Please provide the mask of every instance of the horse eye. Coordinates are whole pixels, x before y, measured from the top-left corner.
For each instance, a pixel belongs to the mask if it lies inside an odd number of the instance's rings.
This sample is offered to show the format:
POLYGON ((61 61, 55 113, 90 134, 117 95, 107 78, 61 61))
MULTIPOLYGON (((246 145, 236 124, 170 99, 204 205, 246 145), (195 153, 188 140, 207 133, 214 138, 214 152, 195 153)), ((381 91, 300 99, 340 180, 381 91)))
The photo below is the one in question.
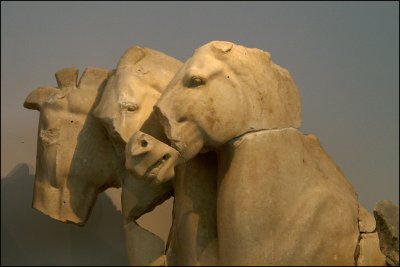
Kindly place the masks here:
POLYGON ((128 103, 124 102, 125 103, 121 103, 121 109, 124 109, 130 112, 136 111, 139 107, 137 104, 132 103, 128 103))
POLYGON ((127 106, 127 110, 133 112, 131 111, 136 111, 138 109, 138 105, 136 104, 132 104, 127 106))
POLYGON ((192 76, 188 84, 188 87, 191 88, 197 87, 205 84, 205 81, 201 78, 196 76, 192 76))

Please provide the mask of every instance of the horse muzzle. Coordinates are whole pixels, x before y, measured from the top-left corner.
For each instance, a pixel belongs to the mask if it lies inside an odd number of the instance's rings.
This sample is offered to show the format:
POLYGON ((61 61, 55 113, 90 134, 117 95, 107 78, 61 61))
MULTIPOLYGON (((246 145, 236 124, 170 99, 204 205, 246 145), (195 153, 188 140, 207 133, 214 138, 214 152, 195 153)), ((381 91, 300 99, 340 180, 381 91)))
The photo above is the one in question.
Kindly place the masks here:
POLYGON ((152 183, 159 184, 167 181, 174 177, 175 174, 174 167, 184 162, 178 151, 164 143, 145 133, 139 131, 133 135, 126 146, 125 153, 126 158, 125 167, 137 178, 142 178, 150 180, 152 183))

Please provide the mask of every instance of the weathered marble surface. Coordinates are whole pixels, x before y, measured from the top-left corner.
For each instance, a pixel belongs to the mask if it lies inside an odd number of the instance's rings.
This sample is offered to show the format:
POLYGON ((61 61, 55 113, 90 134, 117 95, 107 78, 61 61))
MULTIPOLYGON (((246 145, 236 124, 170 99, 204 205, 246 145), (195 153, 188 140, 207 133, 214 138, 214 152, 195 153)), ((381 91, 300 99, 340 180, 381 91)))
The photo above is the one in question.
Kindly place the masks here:
MULTIPOLYGON (((329 265, 382 264, 382 255, 377 244, 376 235, 370 233, 373 223, 363 209, 359 225, 359 204, 354 190, 338 167, 325 152, 315 136, 302 134, 298 129, 300 125, 300 100, 297 88, 288 71, 273 63, 268 53, 258 49, 248 48, 231 43, 215 41, 198 48, 177 73, 155 106, 155 110, 173 147, 178 151, 184 160, 190 160, 201 152, 216 151, 216 157, 210 164, 218 167, 217 180, 193 180, 180 174, 189 167, 184 165, 183 170, 178 169, 174 179, 175 189, 174 224, 182 226, 174 228, 171 245, 176 246, 167 257, 169 263, 182 265, 210 264, 225 265, 329 265), (212 202, 203 202, 201 195, 188 193, 193 183, 198 188, 206 188, 213 193, 212 202), (204 218, 213 218, 206 228, 201 230, 199 222, 204 218), (197 209, 189 209, 182 203, 197 203, 197 209), (206 210, 210 213, 201 214, 198 210, 206 210), (214 235, 201 235, 208 231, 214 235)), ((136 155, 127 153, 128 158, 136 155)))
POLYGON ((92 115, 93 108, 110 74, 109 70, 97 68, 86 68, 77 85, 78 69, 74 68, 65 68, 55 74, 59 87, 46 86, 40 87, 31 92, 24 102, 24 107, 40 111, 38 134, 36 170, 33 199, 33 207, 51 217, 64 222, 70 222, 82 225, 87 221, 98 194, 109 187, 120 187, 120 181, 119 177, 125 171, 111 144, 106 136, 100 123, 92 115))
POLYGON ((27 98, 23 106, 40 111, 37 166, 33 206, 49 216, 62 221, 85 224, 98 193, 110 186, 122 186, 122 209, 127 251, 131 265, 375 265, 398 264, 398 208, 394 210, 386 203, 377 205, 374 212, 375 217, 359 204, 354 189, 339 168, 324 150, 315 135, 305 135, 299 131, 301 121, 300 94, 289 72, 273 62, 268 52, 221 41, 213 41, 197 49, 184 64, 173 58, 152 49, 135 46, 126 50, 113 71, 96 68, 87 68, 77 85, 77 69, 67 68, 56 73, 58 88, 42 87, 34 90, 27 98), (136 219, 167 199, 174 194, 173 223, 167 245, 157 236, 138 225, 136 219), (397 222, 392 218, 397 210, 397 222))
POLYGON ((171 179, 175 176, 175 172, 174 168, 177 161, 181 160, 178 151, 164 143, 159 141, 153 137, 140 131, 132 135, 126 147, 126 160, 125 165, 127 169, 131 170, 135 177, 144 177, 152 183, 155 184, 159 184, 171 179))
POLYGON ((380 248, 386 257, 386 261, 388 265, 393 266, 399 266, 399 205, 394 205, 391 201, 384 200, 377 203, 374 208, 374 214, 377 224, 377 232, 379 236, 380 244, 380 248))
MULTIPOLYGON (((116 69, 109 79, 99 102, 94 111, 94 115, 103 125, 122 163, 125 164, 125 146, 131 136, 139 130, 144 130, 161 139, 166 139, 161 126, 153 114, 153 106, 175 73, 182 63, 176 59, 153 49, 135 46, 126 50, 119 61, 116 69)), ((122 192, 121 199, 123 219, 128 258, 131 265, 158 265, 164 260, 165 245, 162 239, 139 226, 135 221, 142 215, 150 211, 173 195, 172 181, 157 185, 145 180, 137 179, 126 172, 122 178, 122 192)))
POLYGON ((132 179, 124 167, 125 156, 117 153, 124 150, 125 144, 121 137, 146 125, 146 129, 153 134, 161 128, 158 123, 151 123, 150 114, 154 103, 181 63, 177 60, 155 50, 135 46, 127 50, 121 58, 116 71, 110 71, 97 68, 88 68, 77 85, 78 70, 74 68, 66 68, 56 73, 58 88, 42 87, 35 90, 28 96, 24 104, 26 108, 40 110, 39 131, 36 174, 33 207, 58 220, 76 223, 83 225, 87 220, 98 194, 110 186, 123 186, 123 210, 128 256, 132 265, 158 265, 164 258, 165 244, 160 238, 137 225, 135 220, 172 195, 172 186, 167 184, 154 186, 146 181, 132 179), (132 101, 137 101, 134 111, 130 105, 132 101), (107 128, 108 121, 118 128, 107 128), (114 100, 113 96, 119 96, 119 102, 114 100), (114 86, 116 81, 121 86, 114 86))

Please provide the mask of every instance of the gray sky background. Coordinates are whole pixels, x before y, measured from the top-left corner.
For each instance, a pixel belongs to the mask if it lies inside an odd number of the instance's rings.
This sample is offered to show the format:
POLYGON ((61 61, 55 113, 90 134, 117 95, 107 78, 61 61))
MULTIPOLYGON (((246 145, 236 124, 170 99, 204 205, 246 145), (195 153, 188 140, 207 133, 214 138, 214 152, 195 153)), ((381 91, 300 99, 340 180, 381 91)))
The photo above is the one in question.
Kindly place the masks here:
POLYGON ((324 148, 340 167, 356 189, 361 203, 370 211, 378 200, 387 199, 398 204, 399 192, 399 2, 393 2, 161 2, 7 2, 1 1, 1 177, 6 176, 18 163, 28 163, 34 172, 36 149, 38 112, 22 108, 24 98, 35 88, 42 85, 57 85, 53 74, 61 68, 75 66, 82 70, 88 66, 115 68, 119 58, 127 48, 136 44, 158 50, 184 61, 189 57, 196 48, 212 40, 226 40, 249 47, 256 47, 270 52, 274 61, 289 70, 297 83, 302 99, 302 131, 318 136, 324 148))

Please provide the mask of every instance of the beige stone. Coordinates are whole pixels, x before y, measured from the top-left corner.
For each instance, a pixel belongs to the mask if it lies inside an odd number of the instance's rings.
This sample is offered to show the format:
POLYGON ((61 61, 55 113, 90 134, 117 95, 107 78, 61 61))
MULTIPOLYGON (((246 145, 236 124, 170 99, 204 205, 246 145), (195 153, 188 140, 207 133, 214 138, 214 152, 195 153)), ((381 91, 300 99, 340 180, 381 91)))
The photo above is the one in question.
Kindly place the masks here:
POLYGON ((387 264, 391 266, 399 266, 399 206, 394 204, 390 201, 386 200, 382 200, 375 204, 374 209, 374 216, 377 222, 377 232, 379 237, 380 243, 380 248, 386 257, 387 264))
POLYGON ((171 146, 176 146, 184 158, 190 159, 202 149, 214 148, 223 144, 227 141, 247 132, 263 129, 273 129, 289 127, 300 128, 300 98, 298 90, 288 71, 273 63, 268 53, 258 49, 251 49, 226 42, 212 42, 197 49, 189 60, 185 64, 176 75, 156 105, 159 115, 168 117, 163 122, 168 138, 173 141, 171 146), (185 133, 184 138, 178 135, 182 132, 185 133), (203 139, 207 144, 203 145, 203 139))
POLYGON ((379 240, 378 235, 375 231, 375 233, 365 233, 361 234, 359 245, 360 247, 360 252, 359 256, 357 260, 357 266, 385 266, 385 262, 386 258, 384 254, 380 251, 379 246, 379 240))
POLYGON ((160 136, 164 135, 162 129, 157 127, 159 124, 152 115, 153 107, 164 89, 182 64, 181 62, 160 52, 151 49, 134 46, 126 50, 119 62, 115 72, 108 82, 99 103, 96 107, 94 113, 97 118, 102 122, 109 133, 123 160, 125 160, 125 146, 132 134, 141 129, 155 135, 160 136))
POLYGON ((132 136, 126 147, 126 167, 136 177, 161 185, 168 184, 173 177, 174 199, 173 222, 166 250, 167 264, 172 266, 181 265, 189 266, 200 265, 217 265, 217 230, 216 219, 217 175, 216 156, 214 152, 200 154, 175 169, 171 168, 171 163, 181 162, 176 150, 168 146, 164 143, 142 132, 138 132, 132 136), (141 145, 146 140, 145 147, 141 145), (166 160, 165 155, 171 155, 166 160))
POLYGON ((288 71, 275 64, 267 52, 253 48, 248 48, 228 42, 214 41, 199 48, 183 66, 180 62, 157 51, 136 46, 127 50, 121 58, 115 71, 88 68, 76 86, 77 69, 69 68, 56 73, 58 88, 42 87, 31 93, 24 103, 24 107, 40 110, 37 171, 35 182, 34 207, 59 220, 84 224, 97 194, 109 186, 122 186, 122 209, 127 251, 131 265, 384 265, 385 257, 379 249, 379 242, 373 217, 358 203, 356 193, 340 169, 323 149, 317 137, 300 133, 300 94, 288 71), (157 236, 138 225, 136 219, 170 197, 174 194, 173 223, 167 245, 157 236))
POLYGON ((131 226, 124 228, 126 237, 129 260, 132 265, 159 264, 160 260, 153 259, 154 253, 161 253, 158 258, 164 260, 164 245, 161 251, 158 244, 163 244, 162 240, 136 224, 135 220, 161 203, 172 195, 172 185, 167 183, 157 186, 147 182, 134 179, 127 174, 123 164, 125 157, 114 153, 125 145, 121 137, 133 133, 140 127, 152 133, 162 132, 160 124, 151 124, 149 119, 153 102, 158 99, 160 90, 166 86, 180 62, 159 52, 145 48, 134 47, 127 50, 120 61, 117 70, 112 72, 96 68, 90 68, 83 74, 77 87, 76 82, 79 70, 73 68, 63 69, 55 74, 59 88, 43 87, 36 89, 27 98, 23 106, 41 111, 36 178, 33 207, 58 220, 84 224, 98 194, 109 186, 119 186, 123 182, 122 197, 124 223, 131 226), (117 127, 111 129, 107 127, 111 136, 107 137, 102 122, 107 126, 107 119, 117 127), (93 116, 94 106, 98 106, 96 114, 101 120, 93 116), (148 244, 148 248, 141 246, 134 246, 139 243, 148 244), (130 105, 133 100, 137 101, 135 106, 130 105), (107 81, 106 90, 102 89, 107 81), (97 104, 102 96, 102 103, 97 104), (104 176, 109 180, 103 182, 104 176), (120 86, 114 86, 116 81, 120 86), (133 106, 139 110, 132 110, 133 106))
MULTIPOLYGON (((359 253, 375 251, 377 246, 362 244, 359 251, 359 205, 354 190, 339 168, 325 152, 315 136, 303 134, 295 128, 300 127, 300 99, 296 85, 288 72, 271 61, 270 55, 266 52, 229 43, 216 41, 200 47, 177 73, 155 106, 155 110, 172 145, 188 163, 178 166, 174 182, 175 197, 174 210, 174 225, 170 237, 171 243, 167 252, 167 264, 266 265, 355 265, 359 253), (197 179, 187 174, 189 160, 210 150, 216 151, 217 157, 210 161, 210 166, 218 166, 217 180, 197 179), (203 189, 202 194, 190 193, 194 188, 203 189), (210 220, 206 227, 201 224, 205 220, 210 220), (213 201, 204 202, 204 195, 213 201), (211 235, 201 235, 208 231, 211 235)), ((372 222, 362 211, 361 227, 370 230, 372 222)))
MULTIPOLYGON (((24 106, 33 109, 40 110, 38 148, 33 207, 55 219, 65 222, 71 222, 82 225, 86 222, 93 206, 98 193, 111 186, 120 186, 124 177, 127 173, 119 155, 116 154, 103 126, 98 119, 93 117, 93 108, 102 94, 105 81, 108 77, 109 71, 96 68, 88 68, 82 76, 78 88, 71 83, 78 74, 78 69, 68 68, 55 73, 59 88, 47 87, 41 87, 33 91, 26 99, 24 106), (96 83, 97 78, 101 80, 96 83)), ((151 210, 163 199, 168 198, 171 194, 171 186, 167 184, 160 185, 161 190, 152 190, 145 181, 132 184, 125 180, 123 191, 129 200, 129 206, 125 200, 125 209, 131 211, 131 220, 137 219, 143 214, 151 210)), ((157 251, 156 244, 165 243, 159 238, 137 225, 132 232, 125 232, 127 243, 127 247, 132 254, 130 260, 133 265, 146 263, 153 264, 152 251, 157 251), (149 247, 135 247, 141 251, 150 251, 147 255, 131 249, 140 236, 142 243, 154 243, 149 247)), ((124 229, 133 229, 129 227, 124 229)))
MULTIPOLYGON (((135 46, 126 50, 119 61, 117 68, 108 81, 99 103, 94 110, 94 114, 102 123, 107 131, 116 152, 119 156, 122 163, 125 163, 125 148, 130 136, 141 130, 151 134, 162 140, 167 140, 161 126, 153 114, 153 106, 182 63, 175 59, 155 50, 135 46)), ((150 233, 136 224, 136 220, 143 214, 152 210, 158 205, 173 195, 172 181, 158 185, 145 179, 137 179, 131 175, 125 174, 122 179, 122 191, 121 200, 128 257, 131 265, 148 265, 159 264, 161 260, 165 259, 165 244, 160 238, 150 233)))
MULTIPOLYGON (((144 150, 142 144, 143 139, 136 143, 128 143, 127 148, 127 155, 126 166, 130 169, 132 161, 139 158, 144 161, 140 173, 151 174, 145 179, 139 179, 139 175, 133 171, 133 175, 127 176, 123 179, 122 200, 124 223, 130 223, 144 212, 140 207, 153 208, 180 188, 178 195, 175 194, 174 208, 179 210, 175 215, 167 247, 168 265, 198 265, 200 261, 192 254, 199 249, 199 254, 209 258, 208 262, 214 262, 210 256, 208 239, 215 240, 216 233, 215 222, 215 187, 216 175, 215 156, 207 157, 200 155, 187 163, 187 169, 181 168, 180 177, 191 177, 185 180, 176 179, 177 183, 173 184, 170 179, 174 173, 172 168, 166 168, 161 164, 156 175, 152 175, 152 171, 147 172, 149 165, 153 166, 160 159, 165 164, 176 158, 174 150, 163 151, 169 141, 166 137, 162 126, 153 112, 153 105, 167 85, 181 64, 174 59, 155 51, 145 48, 134 47, 126 51, 118 65, 115 76, 110 79, 100 102, 96 109, 95 114, 105 125, 118 152, 125 156, 125 146, 130 137, 140 129, 136 136, 145 137, 148 146, 144 150), (192 227, 192 219, 200 213, 202 219, 198 222, 198 227, 192 227), (189 234, 177 236, 176 228, 189 230, 189 234), (187 201, 192 195, 196 195, 195 202, 187 201), (171 158, 167 160, 161 158, 166 155, 168 151, 171 158), (182 238, 184 239, 185 247, 179 247, 182 238), (196 229, 198 235, 192 235, 192 229, 196 229), (199 188, 199 180, 204 187, 199 188), (186 188, 186 192, 182 191, 182 186, 186 188), (135 107, 130 110, 126 107, 135 107), (157 79, 162 82, 155 83, 157 79), (157 139, 151 139, 151 135, 157 139), (164 144, 158 142, 163 140, 164 144)), ((136 253, 133 245, 128 247, 128 253, 130 257, 130 263, 134 265, 145 262, 152 265, 153 253, 136 253), (147 260, 143 261, 144 256, 147 260)), ((126 232, 126 237, 137 238, 135 233, 126 232)), ((158 242, 152 238, 155 243, 154 249, 158 251, 158 242)), ((138 244, 135 239, 126 242, 133 244, 138 244)))
POLYGON ((159 141, 153 137, 140 131, 136 132, 138 133, 133 134, 128 143, 126 149, 126 160, 125 165, 127 169, 131 170, 134 176, 147 179, 153 183, 158 184, 171 179, 175 176, 174 168, 180 156, 176 150, 169 146, 159 141))
POLYGON ((131 252, 130 259, 131 259, 130 264, 133 266, 165 266, 166 262, 164 250, 165 250, 165 244, 159 237, 137 225, 135 221, 132 221, 124 225, 125 234, 130 235, 126 237, 126 243, 127 251, 131 252))
POLYGON ((361 233, 371 233, 375 231, 376 226, 376 222, 374 216, 370 213, 360 204, 359 205, 359 229, 361 233))
POLYGON ((87 220, 98 194, 109 187, 120 187, 120 177, 125 170, 108 139, 103 133, 103 127, 92 115, 92 111, 98 97, 102 92, 105 83, 110 75, 110 71, 98 68, 86 68, 77 85, 78 69, 74 68, 65 68, 55 74, 59 87, 46 86, 40 87, 31 92, 24 102, 24 107, 40 111, 38 135, 36 171, 32 207, 53 218, 65 222, 70 222, 83 225, 87 220))

